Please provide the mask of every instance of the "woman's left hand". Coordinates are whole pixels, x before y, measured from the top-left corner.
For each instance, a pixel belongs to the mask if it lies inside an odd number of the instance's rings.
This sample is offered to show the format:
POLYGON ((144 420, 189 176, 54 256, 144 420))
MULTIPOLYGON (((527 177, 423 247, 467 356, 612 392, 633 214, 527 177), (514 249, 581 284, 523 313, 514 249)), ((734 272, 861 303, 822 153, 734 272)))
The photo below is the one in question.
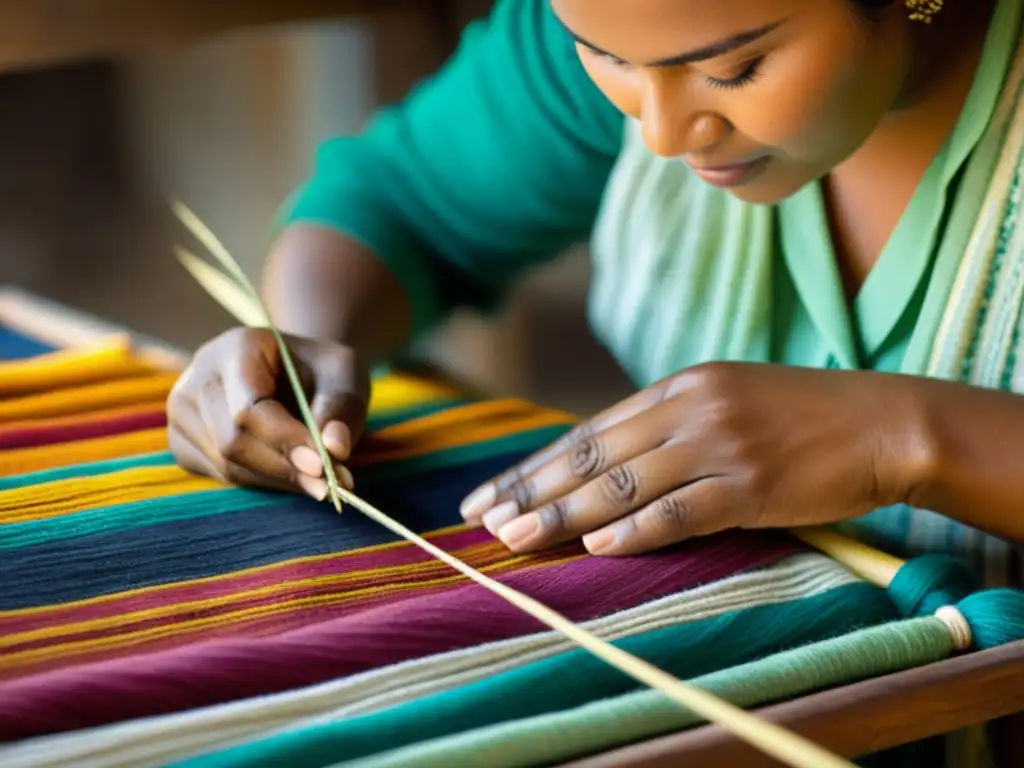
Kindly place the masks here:
POLYGON ((581 537, 589 552, 602 555, 632 555, 728 528, 792 527, 840 521, 906 499, 912 490, 911 467, 920 466, 927 449, 911 378, 893 375, 822 370, 757 364, 721 363, 698 366, 659 382, 573 429, 563 438, 470 494, 461 508, 468 523, 482 523, 514 552, 535 551, 581 537))

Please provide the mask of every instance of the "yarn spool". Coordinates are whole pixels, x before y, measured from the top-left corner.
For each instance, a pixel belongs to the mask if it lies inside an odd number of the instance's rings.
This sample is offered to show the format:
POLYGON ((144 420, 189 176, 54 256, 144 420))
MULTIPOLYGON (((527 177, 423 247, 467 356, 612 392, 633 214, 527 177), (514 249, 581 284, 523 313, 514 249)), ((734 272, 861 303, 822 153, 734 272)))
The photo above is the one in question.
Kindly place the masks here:
POLYGON ((880 552, 825 528, 807 528, 793 531, 794 535, 834 558, 870 582, 886 589, 890 598, 902 615, 908 618, 934 616, 946 625, 955 649, 960 652, 989 649, 1024 639, 1024 591, 1010 588, 982 589, 971 570, 961 561, 947 556, 925 555, 905 561, 880 552))
POLYGON ((934 615, 947 623, 959 651, 988 649, 1024 639, 1024 591, 1008 588, 981 589, 972 573, 964 563, 946 556, 926 555, 907 561, 894 575, 888 587, 890 597, 904 615, 910 617, 934 615), (968 633, 966 638, 956 637, 965 627, 968 633))

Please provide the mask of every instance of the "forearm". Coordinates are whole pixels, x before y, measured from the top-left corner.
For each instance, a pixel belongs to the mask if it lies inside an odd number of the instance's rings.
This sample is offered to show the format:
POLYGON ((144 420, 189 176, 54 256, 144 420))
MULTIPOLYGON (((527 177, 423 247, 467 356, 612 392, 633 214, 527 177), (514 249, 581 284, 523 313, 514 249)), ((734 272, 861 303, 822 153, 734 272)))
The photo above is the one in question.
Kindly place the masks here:
POLYGON ((931 510, 1006 539, 1024 543, 1024 396, 942 381, 920 379, 914 381, 914 407, 917 435, 907 441, 916 457, 908 460, 908 471, 911 476, 909 502, 914 507, 931 510))
POLYGON ((263 291, 271 316, 282 331, 302 337, 333 340, 352 346, 362 354, 364 361, 371 365, 393 359, 407 347, 412 333, 412 314, 409 300, 389 268, 360 243, 334 230, 310 224, 293 224, 285 229, 272 248, 265 268, 263 291))

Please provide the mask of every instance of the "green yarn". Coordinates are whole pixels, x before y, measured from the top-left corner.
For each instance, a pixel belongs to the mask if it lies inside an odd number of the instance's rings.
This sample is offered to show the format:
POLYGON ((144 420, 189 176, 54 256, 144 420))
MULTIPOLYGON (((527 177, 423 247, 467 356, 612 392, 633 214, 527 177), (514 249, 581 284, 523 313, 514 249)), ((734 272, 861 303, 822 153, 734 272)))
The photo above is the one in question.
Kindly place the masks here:
POLYGON ((88 510, 46 519, 15 523, 0 526, 0 550, 14 549, 146 526, 204 517, 270 505, 281 501, 281 495, 233 488, 209 490, 88 510))
POLYGON ((970 626, 974 649, 985 649, 1024 639, 1024 591, 1006 588, 977 591, 978 585, 972 573, 964 563, 946 556, 928 555, 912 559, 899 569, 889 587, 889 594, 903 616, 921 616, 932 615, 942 606, 953 606, 958 608, 970 626))
MULTIPOLYGON (((543 716, 603 698, 624 694, 639 687, 635 681, 583 649, 574 649, 465 685, 362 716, 305 728, 189 760, 179 765, 200 768, 264 765, 286 765, 290 768, 317 768, 342 759, 353 759, 442 736, 522 718, 543 716)), ((728 612, 712 618, 674 625, 617 640, 612 643, 679 677, 688 678, 736 666, 790 648, 853 632, 866 625, 885 623, 898 618, 885 591, 864 583, 852 583, 809 598, 728 612)), ((842 655, 819 663, 845 668, 842 655)))
MULTIPOLYGON (((517 720, 418 743, 358 760, 333 764, 353 768, 533 768, 579 759, 646 739, 655 738, 703 723, 703 719, 656 691, 643 690, 556 713, 517 720)), ((888 623, 779 653, 748 663, 694 678, 690 682, 738 706, 752 708, 942 660, 953 653, 947 628, 935 618, 920 618, 888 623)))

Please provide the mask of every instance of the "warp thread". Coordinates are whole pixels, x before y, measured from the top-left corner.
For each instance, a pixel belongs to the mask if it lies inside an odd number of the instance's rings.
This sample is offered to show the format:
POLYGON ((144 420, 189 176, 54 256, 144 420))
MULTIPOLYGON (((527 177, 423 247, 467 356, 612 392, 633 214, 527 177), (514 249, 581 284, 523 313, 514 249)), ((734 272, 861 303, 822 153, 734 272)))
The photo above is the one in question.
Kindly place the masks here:
MULTIPOLYGON (((560 633, 549 631, 430 656, 292 691, 145 720, 134 720, 93 730, 40 738, 0 750, 0 763, 11 766, 89 765, 93 768, 134 768, 158 765, 288 729, 380 710, 417 698, 447 690, 571 649, 573 644, 560 633)), ((687 621, 696 621, 755 606, 777 604, 821 594, 859 580, 834 561, 818 553, 798 554, 777 563, 662 598, 583 624, 586 628, 609 641, 687 621)))
MULTIPOLYGON (((543 715, 636 690, 639 683, 582 649, 576 648, 544 660, 533 662, 458 688, 419 699, 369 715, 297 730, 179 763, 190 768, 222 768, 257 765, 287 765, 291 768, 319 768, 343 759, 350 760, 403 745, 514 720, 543 715)), ((613 641, 616 645, 675 676, 688 679, 744 663, 788 649, 855 631, 866 624, 882 624, 897 617, 883 590, 864 583, 855 583, 821 594, 783 604, 733 611, 708 619, 674 625, 613 641)))
MULTIPOLYGON (((383 604, 329 621, 319 612, 316 624, 303 611, 315 611, 316 606, 298 606, 290 617, 297 629, 266 637, 272 626, 252 637, 228 637, 143 655, 132 633, 107 645, 106 653, 117 658, 126 643, 134 655, 67 667, 10 681, 0 687, 0 739, 13 739, 111 723, 125 718, 160 714, 308 685, 429 654, 538 631, 544 627, 491 592, 448 573, 442 578, 447 590, 418 592, 416 600, 388 598, 387 579, 375 594, 383 604), (387 645, 379 642, 383 633, 389 637, 387 645)), ((495 576, 514 588, 542 599, 575 621, 591 619, 651 599, 772 562, 801 549, 784 537, 755 536, 734 532, 652 557, 613 559, 578 557, 540 569, 533 558, 521 560, 530 567, 495 576), (646 575, 642 583, 631 577, 642 566, 646 575)), ((68 663, 53 646, 39 653, 39 664, 68 663)), ((79 550, 73 567, 91 571, 87 550, 79 550)), ((75 662, 104 655, 101 649, 76 656, 75 662)), ((346 535, 357 526, 336 526, 335 532, 346 535)), ((179 573, 186 565, 178 561, 166 572, 179 573)), ((164 639, 167 630, 157 630, 155 638, 164 639)), ((268 536, 278 537, 278 531, 268 526, 268 536)))

